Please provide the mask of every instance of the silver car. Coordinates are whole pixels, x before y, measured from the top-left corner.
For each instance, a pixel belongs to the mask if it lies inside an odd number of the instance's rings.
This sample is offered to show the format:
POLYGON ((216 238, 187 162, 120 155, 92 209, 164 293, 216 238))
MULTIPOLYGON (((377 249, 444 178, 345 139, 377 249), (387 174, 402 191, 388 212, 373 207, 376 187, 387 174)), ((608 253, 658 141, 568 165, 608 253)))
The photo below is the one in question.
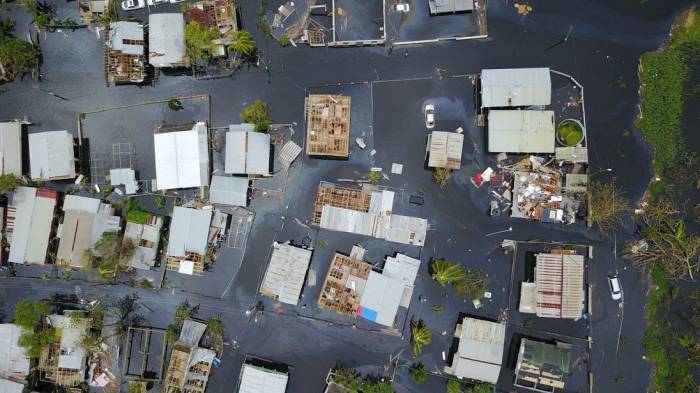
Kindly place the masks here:
POLYGON ((614 275, 610 275, 609 274, 608 279, 609 286, 613 300, 620 300, 622 297, 622 291, 618 277, 614 275))
POLYGON ((433 129, 435 126, 435 109, 434 105, 430 104, 426 104, 424 108, 425 119, 426 127, 429 129, 433 129))

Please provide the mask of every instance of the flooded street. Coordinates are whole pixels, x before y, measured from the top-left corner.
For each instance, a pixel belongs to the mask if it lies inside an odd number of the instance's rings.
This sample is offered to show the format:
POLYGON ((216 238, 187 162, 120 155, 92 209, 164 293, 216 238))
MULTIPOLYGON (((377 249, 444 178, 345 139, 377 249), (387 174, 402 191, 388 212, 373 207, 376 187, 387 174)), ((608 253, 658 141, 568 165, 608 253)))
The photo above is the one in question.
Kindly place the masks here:
MULTIPOLYGON (((509 304, 508 289, 512 257, 499 250, 503 236, 484 236, 512 226, 512 240, 540 239, 593 245, 595 251, 588 268, 595 295, 592 306, 592 358, 578 363, 580 373, 592 372, 594 393, 646 392, 650 365, 642 359, 645 324, 646 284, 620 257, 616 261, 613 242, 580 223, 564 226, 487 217, 488 195, 473 188, 467 178, 484 164, 483 128, 476 127, 471 83, 468 77, 486 68, 546 67, 572 75, 584 87, 588 145, 592 174, 609 167, 613 172, 597 173, 601 181, 614 177, 631 201, 640 198, 652 175, 650 150, 633 124, 639 100, 637 70, 639 54, 657 48, 668 34, 672 19, 696 0, 532 1, 533 10, 527 17, 517 13, 512 0, 488 1, 488 39, 393 48, 339 48, 281 47, 255 27, 258 0, 240 1, 244 29, 250 30, 270 69, 244 67, 230 78, 198 81, 186 76, 160 76, 153 86, 105 86, 102 43, 93 28, 40 34, 44 61, 42 83, 29 78, 0 86, 0 119, 29 117, 29 132, 66 129, 77 137, 76 113, 191 95, 209 95, 211 126, 222 127, 240 122, 239 111, 257 98, 270 103, 274 124, 298 124, 293 139, 301 145, 304 137, 304 97, 313 91, 353 95, 352 137, 367 137, 367 150, 354 149, 348 161, 323 161, 300 156, 289 176, 273 184, 257 183, 261 189, 281 189, 283 196, 254 199, 250 207, 256 214, 245 250, 225 250, 209 276, 183 279, 173 290, 139 291, 154 309, 151 324, 167 325, 170 311, 165 307, 187 297, 202 306, 204 316, 222 313, 229 338, 241 342, 241 351, 225 350, 221 367, 213 371, 208 393, 231 392, 246 352, 294 365, 288 393, 321 392, 327 371, 339 361, 349 367, 386 364, 389 355, 404 350, 402 361, 411 362, 408 331, 403 338, 364 331, 362 323, 340 318, 336 327, 313 304, 304 310, 288 308, 280 315, 271 314, 259 323, 250 323, 243 312, 261 298, 255 296, 273 241, 301 240, 309 236, 316 246, 311 265, 321 283, 333 252, 349 253, 353 244, 364 245, 373 264, 398 250, 423 261, 409 314, 422 316, 434 329, 432 342, 420 359, 431 372, 444 366, 441 353, 449 347, 457 314, 468 312, 495 319, 509 304), (318 182, 363 176, 372 165, 389 169, 393 163, 403 163, 407 176, 394 176, 383 184, 397 189, 396 213, 426 217, 431 227, 425 247, 420 248, 307 227, 318 182), (422 170, 425 142, 415 129, 417 121, 424 133, 421 109, 429 99, 450 110, 440 118, 446 128, 465 127, 463 169, 443 191, 432 182, 432 172, 422 170), (491 274, 494 299, 479 311, 431 281, 426 265, 432 257, 453 258, 470 267, 484 267, 491 274), (622 312, 609 296, 606 275, 617 267, 626 296, 622 333, 628 340, 624 350, 615 353, 622 312), (410 205, 407 198, 419 188, 427 188, 425 206, 410 205), (446 308, 443 314, 430 313, 430 305, 439 303, 446 308), (436 67, 445 70, 445 79, 436 76, 436 67), (430 301, 427 305, 415 299, 419 294, 430 301), (624 383, 613 382, 618 375, 625 375, 624 383), (571 30, 569 40, 559 44, 571 30)), ((89 120, 91 145, 123 142, 126 134, 135 146, 143 177, 154 177, 152 127, 168 115, 165 109, 145 107, 133 112, 126 110, 89 120)), ((409 381, 407 367, 397 373, 396 392, 443 392, 445 380, 436 376, 420 387, 409 381)), ((688 98, 684 121, 688 130, 698 130, 700 93, 688 98)), ((13 4, 10 13, 17 23, 16 35, 25 38, 30 28, 26 13, 13 4)), ((5 315, 17 299, 11 290, 0 287, 5 315)), ((29 297, 44 295, 33 283, 15 290, 29 297)), ((305 288, 301 302, 315 303, 320 288, 305 288)), ((500 392, 512 389, 512 371, 501 373, 500 392)), ((700 151, 700 135, 695 131, 687 138, 690 150, 700 151)), ((46 288, 71 290, 69 283, 53 282, 46 288)), ((584 379, 571 391, 589 392, 584 379)), ((283 1, 268 1, 267 9, 276 9, 283 1)), ((76 5, 56 0, 59 9, 76 5)), ((191 111, 193 117, 205 117, 205 111, 191 111)), ((264 300, 271 311, 275 302, 264 300)), ((113 295, 130 291, 120 288, 113 295)))

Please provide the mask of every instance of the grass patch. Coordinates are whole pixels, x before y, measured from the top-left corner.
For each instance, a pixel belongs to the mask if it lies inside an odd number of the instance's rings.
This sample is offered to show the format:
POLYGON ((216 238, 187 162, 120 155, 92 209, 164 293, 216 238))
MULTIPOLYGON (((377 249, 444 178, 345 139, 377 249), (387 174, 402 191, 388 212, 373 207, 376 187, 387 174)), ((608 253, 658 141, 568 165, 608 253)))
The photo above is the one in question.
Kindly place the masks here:
POLYGON ((640 77, 642 85, 640 103, 642 115, 636 122, 636 126, 642 130, 644 138, 656 150, 653 162, 655 171, 663 178, 682 178, 678 176, 688 158, 688 153, 681 123, 684 106, 684 86, 688 76, 689 65, 696 61, 700 55, 700 20, 697 9, 692 8, 679 17, 673 25, 671 40, 657 51, 644 53, 641 57, 641 70, 640 77))
POLYGON ((129 198, 126 205, 126 221, 141 224, 145 224, 149 218, 152 214, 141 209, 137 202, 135 198, 129 198))

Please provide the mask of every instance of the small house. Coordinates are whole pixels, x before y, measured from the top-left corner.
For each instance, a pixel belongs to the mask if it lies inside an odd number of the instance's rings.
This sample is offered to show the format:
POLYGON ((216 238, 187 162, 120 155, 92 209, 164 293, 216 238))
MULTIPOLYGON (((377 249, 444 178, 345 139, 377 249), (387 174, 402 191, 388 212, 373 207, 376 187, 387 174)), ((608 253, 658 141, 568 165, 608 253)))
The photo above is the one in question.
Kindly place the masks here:
POLYGON ((9 262, 21 264, 45 264, 47 255, 47 250, 53 227, 55 210, 59 193, 55 191, 42 188, 18 187, 13 193, 11 202, 7 210, 6 235, 10 244, 9 262))
POLYGON ((480 78, 481 100, 481 108, 515 107, 542 106, 551 105, 551 80, 549 68, 516 68, 512 69, 483 69, 480 78))
POLYGON ((66 310, 63 315, 56 314, 47 316, 47 326, 55 330, 55 341, 45 349, 40 357, 38 368, 43 378, 56 384, 68 388, 77 386, 83 381, 87 365, 87 353, 80 343, 81 337, 85 335, 89 328, 89 321, 84 318, 71 318, 71 314, 82 311, 66 310))
POLYGON ((254 176, 266 176, 270 175, 270 135, 266 133, 256 132, 253 124, 230 125, 229 130, 226 134, 226 142, 225 173, 254 176))
POLYGON ((433 15, 448 14, 452 14, 462 12, 472 11, 474 7, 474 0, 428 0, 430 12, 433 15))
POLYGON ((156 166, 156 190, 162 190, 201 187, 209 185, 209 163, 208 130, 207 125, 201 121, 195 124, 173 125, 164 125, 155 130, 154 137, 155 160, 156 166))
POLYGON ((167 269, 190 275, 201 275, 204 270, 208 244, 208 238, 212 216, 212 211, 175 206, 170 226, 170 231, 166 257, 167 269))
POLYGON ((566 386, 566 377, 570 372, 571 356, 570 345, 562 343, 552 344, 523 338, 520 344, 515 369, 515 386, 545 393, 559 392, 563 392, 566 386))
POLYGON ((149 63, 156 68, 175 68, 188 66, 189 62, 186 55, 185 32, 185 23, 183 13, 153 13, 149 15, 149 63))
POLYGON ((214 204, 247 207, 248 195, 249 179, 244 177, 239 177, 215 175, 212 176, 211 185, 209 191, 209 201, 214 204))
POLYGON ((266 296, 287 304, 296 306, 300 297, 313 251, 288 244, 281 244, 275 243, 273 249, 271 257, 260 288, 260 293, 266 296))
POLYGON ((461 162, 464 140, 464 135, 460 133, 439 131, 433 131, 428 137, 427 149, 428 157, 428 167, 435 168, 443 168, 457 170, 461 169, 461 162))
POLYGON ((524 313, 535 313, 538 317, 571 319, 578 320, 582 316, 584 304, 584 255, 561 253, 536 253, 535 280, 534 284, 523 282, 521 286, 521 294, 519 310, 524 313))
POLYGON ((23 175, 22 160, 22 122, 17 120, 6 122, 0 122, 0 175, 12 174, 19 178, 23 175))
POLYGON ((152 269, 155 265, 160 239, 161 229, 163 225, 163 218, 151 215, 143 222, 135 222, 127 221, 124 236, 125 239, 131 239, 136 246, 135 252, 129 262, 129 266, 140 269, 152 269))
POLYGON ((451 363, 445 367, 444 371, 461 379, 464 378, 493 384, 497 383, 502 365, 506 330, 505 324, 468 317, 464 317, 457 326, 453 337, 458 340, 457 350, 452 357, 451 363))
POLYGON ((216 354, 213 350, 198 346, 206 330, 207 324, 189 319, 183 322, 180 334, 172 349, 163 388, 163 393, 204 393, 216 354))
MULTIPOLYGON (((22 332, 22 328, 14 324, 0 324, 0 381, 7 380, 18 382, 24 382, 28 376, 30 371, 30 359, 27 354, 25 349, 18 344, 22 332)), ((0 385, 0 392, 4 392, 1 383, 0 385)))
POLYGON ((28 138, 29 144, 30 166, 30 171, 31 179, 35 181, 47 181, 73 179, 77 176, 76 169, 76 160, 73 135, 64 130, 62 131, 50 131, 30 134, 28 138))
POLYGON ((239 384, 238 393, 285 393, 287 387, 289 376, 287 372, 275 369, 260 361, 254 362, 248 361, 243 364, 239 378, 239 384))
POLYGON ((489 110, 488 115, 488 150, 492 153, 555 153, 555 117, 553 111, 526 110, 489 110))
POLYGON ((145 66, 146 60, 144 30, 142 25, 136 22, 126 21, 118 21, 110 23, 105 34, 105 75, 107 83, 138 83, 143 82, 146 76, 146 71, 145 66))

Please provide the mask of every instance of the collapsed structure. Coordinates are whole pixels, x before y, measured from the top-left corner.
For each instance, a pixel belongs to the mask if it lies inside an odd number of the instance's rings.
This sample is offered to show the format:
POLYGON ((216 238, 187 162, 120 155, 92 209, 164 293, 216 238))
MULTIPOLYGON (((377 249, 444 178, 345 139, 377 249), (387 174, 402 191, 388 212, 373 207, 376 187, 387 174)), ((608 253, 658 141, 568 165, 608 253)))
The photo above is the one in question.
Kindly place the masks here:
POLYGON ((212 45, 216 48, 212 53, 216 56, 224 56, 226 53, 226 49, 233 41, 234 34, 238 29, 238 25, 236 15, 236 10, 232 0, 202 0, 187 4, 189 8, 185 11, 185 15, 188 21, 195 21, 202 26, 210 28, 217 28, 220 37, 212 41, 212 45))
POLYGON ((161 229, 163 225, 163 219, 157 216, 151 215, 143 222, 139 222, 127 221, 123 238, 132 240, 136 246, 136 248, 129 262, 129 266, 133 268, 144 269, 152 269, 155 265, 160 239, 161 229))
POLYGON ((529 389, 545 393, 564 391, 565 387, 565 380, 570 371, 570 364, 571 360, 570 345, 562 343, 558 343, 555 345, 523 338, 520 344, 515 370, 515 380, 514 385, 520 387, 529 389))
POLYGON ((156 166, 156 189, 161 190, 201 187, 209 185, 209 165, 208 130, 207 126, 203 121, 192 124, 172 125, 162 125, 155 130, 154 137, 155 160, 156 166))
POLYGON ((306 142, 306 154, 312 156, 347 158, 349 154, 351 107, 351 97, 339 95, 312 95, 306 97, 306 123, 307 127, 306 142))
POLYGON ((459 378, 465 378, 495 384, 499 377, 503 358, 506 329, 505 324, 468 317, 464 317, 462 321, 457 326, 453 337, 459 340, 458 348, 451 361, 444 371, 459 378))
POLYGON ((47 250, 52 232, 54 220, 54 213, 58 197, 58 192, 42 188, 18 187, 13 193, 11 202, 7 209, 7 218, 5 230, 5 235, 10 245, 9 262, 21 264, 45 264, 47 256, 47 250))
POLYGON ((536 255, 535 282, 531 283, 525 282, 521 283, 521 294, 519 310, 524 313, 534 313, 539 317, 572 319, 577 320, 582 316, 584 305, 584 256, 575 254, 574 251, 561 250, 556 253, 541 253, 536 255))
POLYGON ((366 250, 359 246, 354 246, 349 256, 336 252, 332 260, 321 291, 318 303, 321 308, 330 309, 340 314, 356 317, 358 316, 388 327, 393 327, 399 307, 408 308, 412 295, 414 282, 420 266, 420 260, 398 253, 393 257, 387 257, 382 273, 372 271, 372 265, 362 260, 366 250))
MULTIPOLYGON (((27 354, 25 349, 19 345, 19 339, 22 333, 22 328, 14 324, 0 324, 0 381, 7 380, 19 383, 24 383, 30 372, 30 359, 27 354)), ((1 384, 0 391, 4 392, 1 384)))
POLYGON ((53 328, 55 332, 55 341, 44 349, 39 359, 38 369, 41 378, 67 388, 74 387, 84 381, 84 376, 87 360, 87 353, 80 343, 81 338, 86 334, 89 328, 89 320, 81 317, 72 317, 72 313, 83 313, 76 310, 66 310, 63 315, 56 314, 46 317, 47 328, 53 328))
POLYGON ((184 321, 181 330, 178 340, 173 346, 163 388, 163 393, 204 393, 216 353, 211 349, 198 347, 207 326, 205 323, 188 319, 184 321))
POLYGON ((340 187, 330 183, 321 181, 315 203, 312 224, 329 230, 359 234, 384 239, 389 241, 420 246, 424 245, 427 229, 427 220, 420 218, 393 214, 394 192, 385 190, 380 191, 376 187, 366 184, 359 190, 340 187))
POLYGON ((97 243, 106 232, 121 232, 121 217, 114 215, 114 208, 109 203, 103 203, 98 199, 90 198, 74 195, 66 195, 63 206, 64 216, 63 223, 59 225, 57 235, 60 239, 55 263, 60 266, 78 268, 91 267, 86 265, 88 261, 84 254, 97 243))
POLYGON ((105 33, 105 76, 107 84, 114 83, 139 83, 144 81, 146 76, 146 71, 145 66, 146 62, 145 43, 143 26, 137 22, 123 21, 116 21, 109 24, 105 33))

